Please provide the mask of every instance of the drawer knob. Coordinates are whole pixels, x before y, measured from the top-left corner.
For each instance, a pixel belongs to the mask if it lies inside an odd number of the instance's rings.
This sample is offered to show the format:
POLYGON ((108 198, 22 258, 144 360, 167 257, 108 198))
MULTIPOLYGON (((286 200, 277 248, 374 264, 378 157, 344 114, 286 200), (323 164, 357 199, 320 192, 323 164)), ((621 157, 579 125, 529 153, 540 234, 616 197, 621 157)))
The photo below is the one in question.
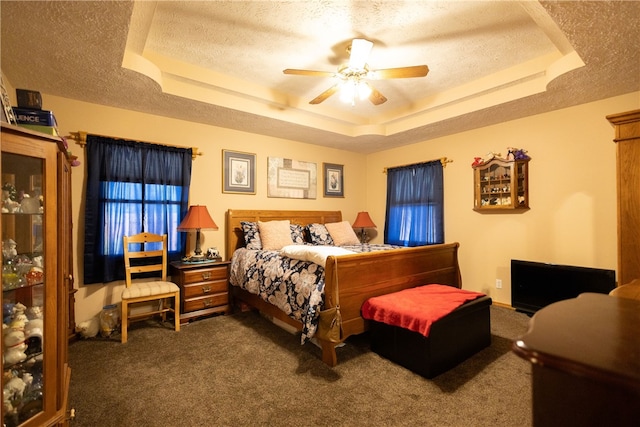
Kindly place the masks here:
POLYGON ((203 303, 205 307, 209 307, 213 305, 212 300, 210 299, 206 299, 208 300, 203 300, 203 303))
POLYGON ((212 277, 211 272, 206 272, 202 273, 202 276, 203 280, 207 280, 211 278, 212 277))
POLYGON ((207 293, 211 291, 212 290, 211 286, 202 286, 202 291, 203 293, 207 293))

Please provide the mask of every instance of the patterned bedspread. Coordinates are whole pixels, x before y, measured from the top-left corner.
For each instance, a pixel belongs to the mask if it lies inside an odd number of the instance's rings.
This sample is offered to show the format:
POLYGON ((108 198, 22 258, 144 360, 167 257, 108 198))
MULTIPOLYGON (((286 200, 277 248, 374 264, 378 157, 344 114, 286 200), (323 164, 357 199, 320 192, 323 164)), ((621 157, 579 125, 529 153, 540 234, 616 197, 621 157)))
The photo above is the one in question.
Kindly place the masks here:
MULTIPOLYGON (((242 248, 235 251, 232 257, 230 273, 230 283, 258 296, 265 301, 277 307, 290 317, 302 323, 302 335, 301 340, 303 344, 313 336, 317 328, 319 310, 323 310, 324 300, 324 268, 317 264, 281 256, 279 251, 253 250, 242 248)), ((343 246, 341 247, 354 252, 365 252, 394 249, 398 246, 384 245, 368 245, 343 246)))

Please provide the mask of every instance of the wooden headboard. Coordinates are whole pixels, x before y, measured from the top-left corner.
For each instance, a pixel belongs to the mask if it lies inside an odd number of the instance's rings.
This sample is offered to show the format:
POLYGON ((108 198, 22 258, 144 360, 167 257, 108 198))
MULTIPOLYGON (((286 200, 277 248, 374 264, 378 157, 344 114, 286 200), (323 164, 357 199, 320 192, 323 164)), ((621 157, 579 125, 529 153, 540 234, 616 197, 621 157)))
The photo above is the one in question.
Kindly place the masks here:
POLYGON ((233 252, 237 249, 244 246, 244 236, 241 225, 241 221, 255 222, 259 221, 288 220, 293 224, 297 224, 305 226, 311 223, 329 223, 342 221, 341 211, 311 211, 293 210, 289 211, 283 210, 236 210, 228 209, 226 217, 226 251, 225 255, 227 259, 231 259, 233 252))

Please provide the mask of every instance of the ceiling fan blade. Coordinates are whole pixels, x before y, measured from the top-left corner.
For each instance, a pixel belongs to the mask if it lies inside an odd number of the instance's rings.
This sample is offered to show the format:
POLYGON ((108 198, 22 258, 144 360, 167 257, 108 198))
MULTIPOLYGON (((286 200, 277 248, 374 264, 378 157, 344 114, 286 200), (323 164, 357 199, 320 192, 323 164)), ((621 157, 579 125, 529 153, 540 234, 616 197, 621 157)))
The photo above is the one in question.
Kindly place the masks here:
POLYGON ((311 101, 308 103, 313 104, 318 104, 322 102, 338 91, 340 85, 336 84, 322 93, 311 101))
POLYGON ((371 89, 371 94, 369 95, 369 99, 372 104, 377 105, 378 105, 382 104, 387 101, 387 98, 383 95, 376 89, 370 85, 371 89))
POLYGON ((407 78, 418 77, 423 77, 428 74, 429 70, 428 66, 424 65, 414 66, 404 67, 385 69, 373 70, 369 73, 372 79, 377 79, 407 78))
POLYGON ((351 45, 350 58, 349 62, 348 67, 353 70, 363 70, 372 48, 373 43, 367 40, 363 39, 354 39, 351 45))
POLYGON ((336 73, 335 72, 319 71, 310 70, 292 69, 287 69, 283 70, 284 75, 285 74, 299 75, 319 77, 334 77, 336 73))

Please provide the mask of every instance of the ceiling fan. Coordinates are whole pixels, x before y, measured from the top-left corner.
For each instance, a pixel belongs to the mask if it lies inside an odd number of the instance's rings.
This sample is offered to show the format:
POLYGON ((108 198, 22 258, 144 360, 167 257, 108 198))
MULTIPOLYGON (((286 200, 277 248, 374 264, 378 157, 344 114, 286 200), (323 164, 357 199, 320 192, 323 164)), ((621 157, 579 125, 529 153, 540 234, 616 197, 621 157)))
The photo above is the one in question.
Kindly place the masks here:
POLYGON ((338 79, 337 83, 310 101, 310 104, 319 104, 337 92, 341 91, 341 99, 354 105, 356 97, 363 99, 367 98, 375 105, 379 105, 387 101, 387 98, 371 85, 367 80, 422 77, 427 75, 429 68, 425 65, 373 70, 371 70, 366 62, 373 46, 373 42, 363 39, 353 39, 351 45, 347 50, 350 54, 349 62, 339 68, 337 72, 318 71, 295 69, 283 69, 284 74, 300 75, 318 77, 332 77, 338 79))

